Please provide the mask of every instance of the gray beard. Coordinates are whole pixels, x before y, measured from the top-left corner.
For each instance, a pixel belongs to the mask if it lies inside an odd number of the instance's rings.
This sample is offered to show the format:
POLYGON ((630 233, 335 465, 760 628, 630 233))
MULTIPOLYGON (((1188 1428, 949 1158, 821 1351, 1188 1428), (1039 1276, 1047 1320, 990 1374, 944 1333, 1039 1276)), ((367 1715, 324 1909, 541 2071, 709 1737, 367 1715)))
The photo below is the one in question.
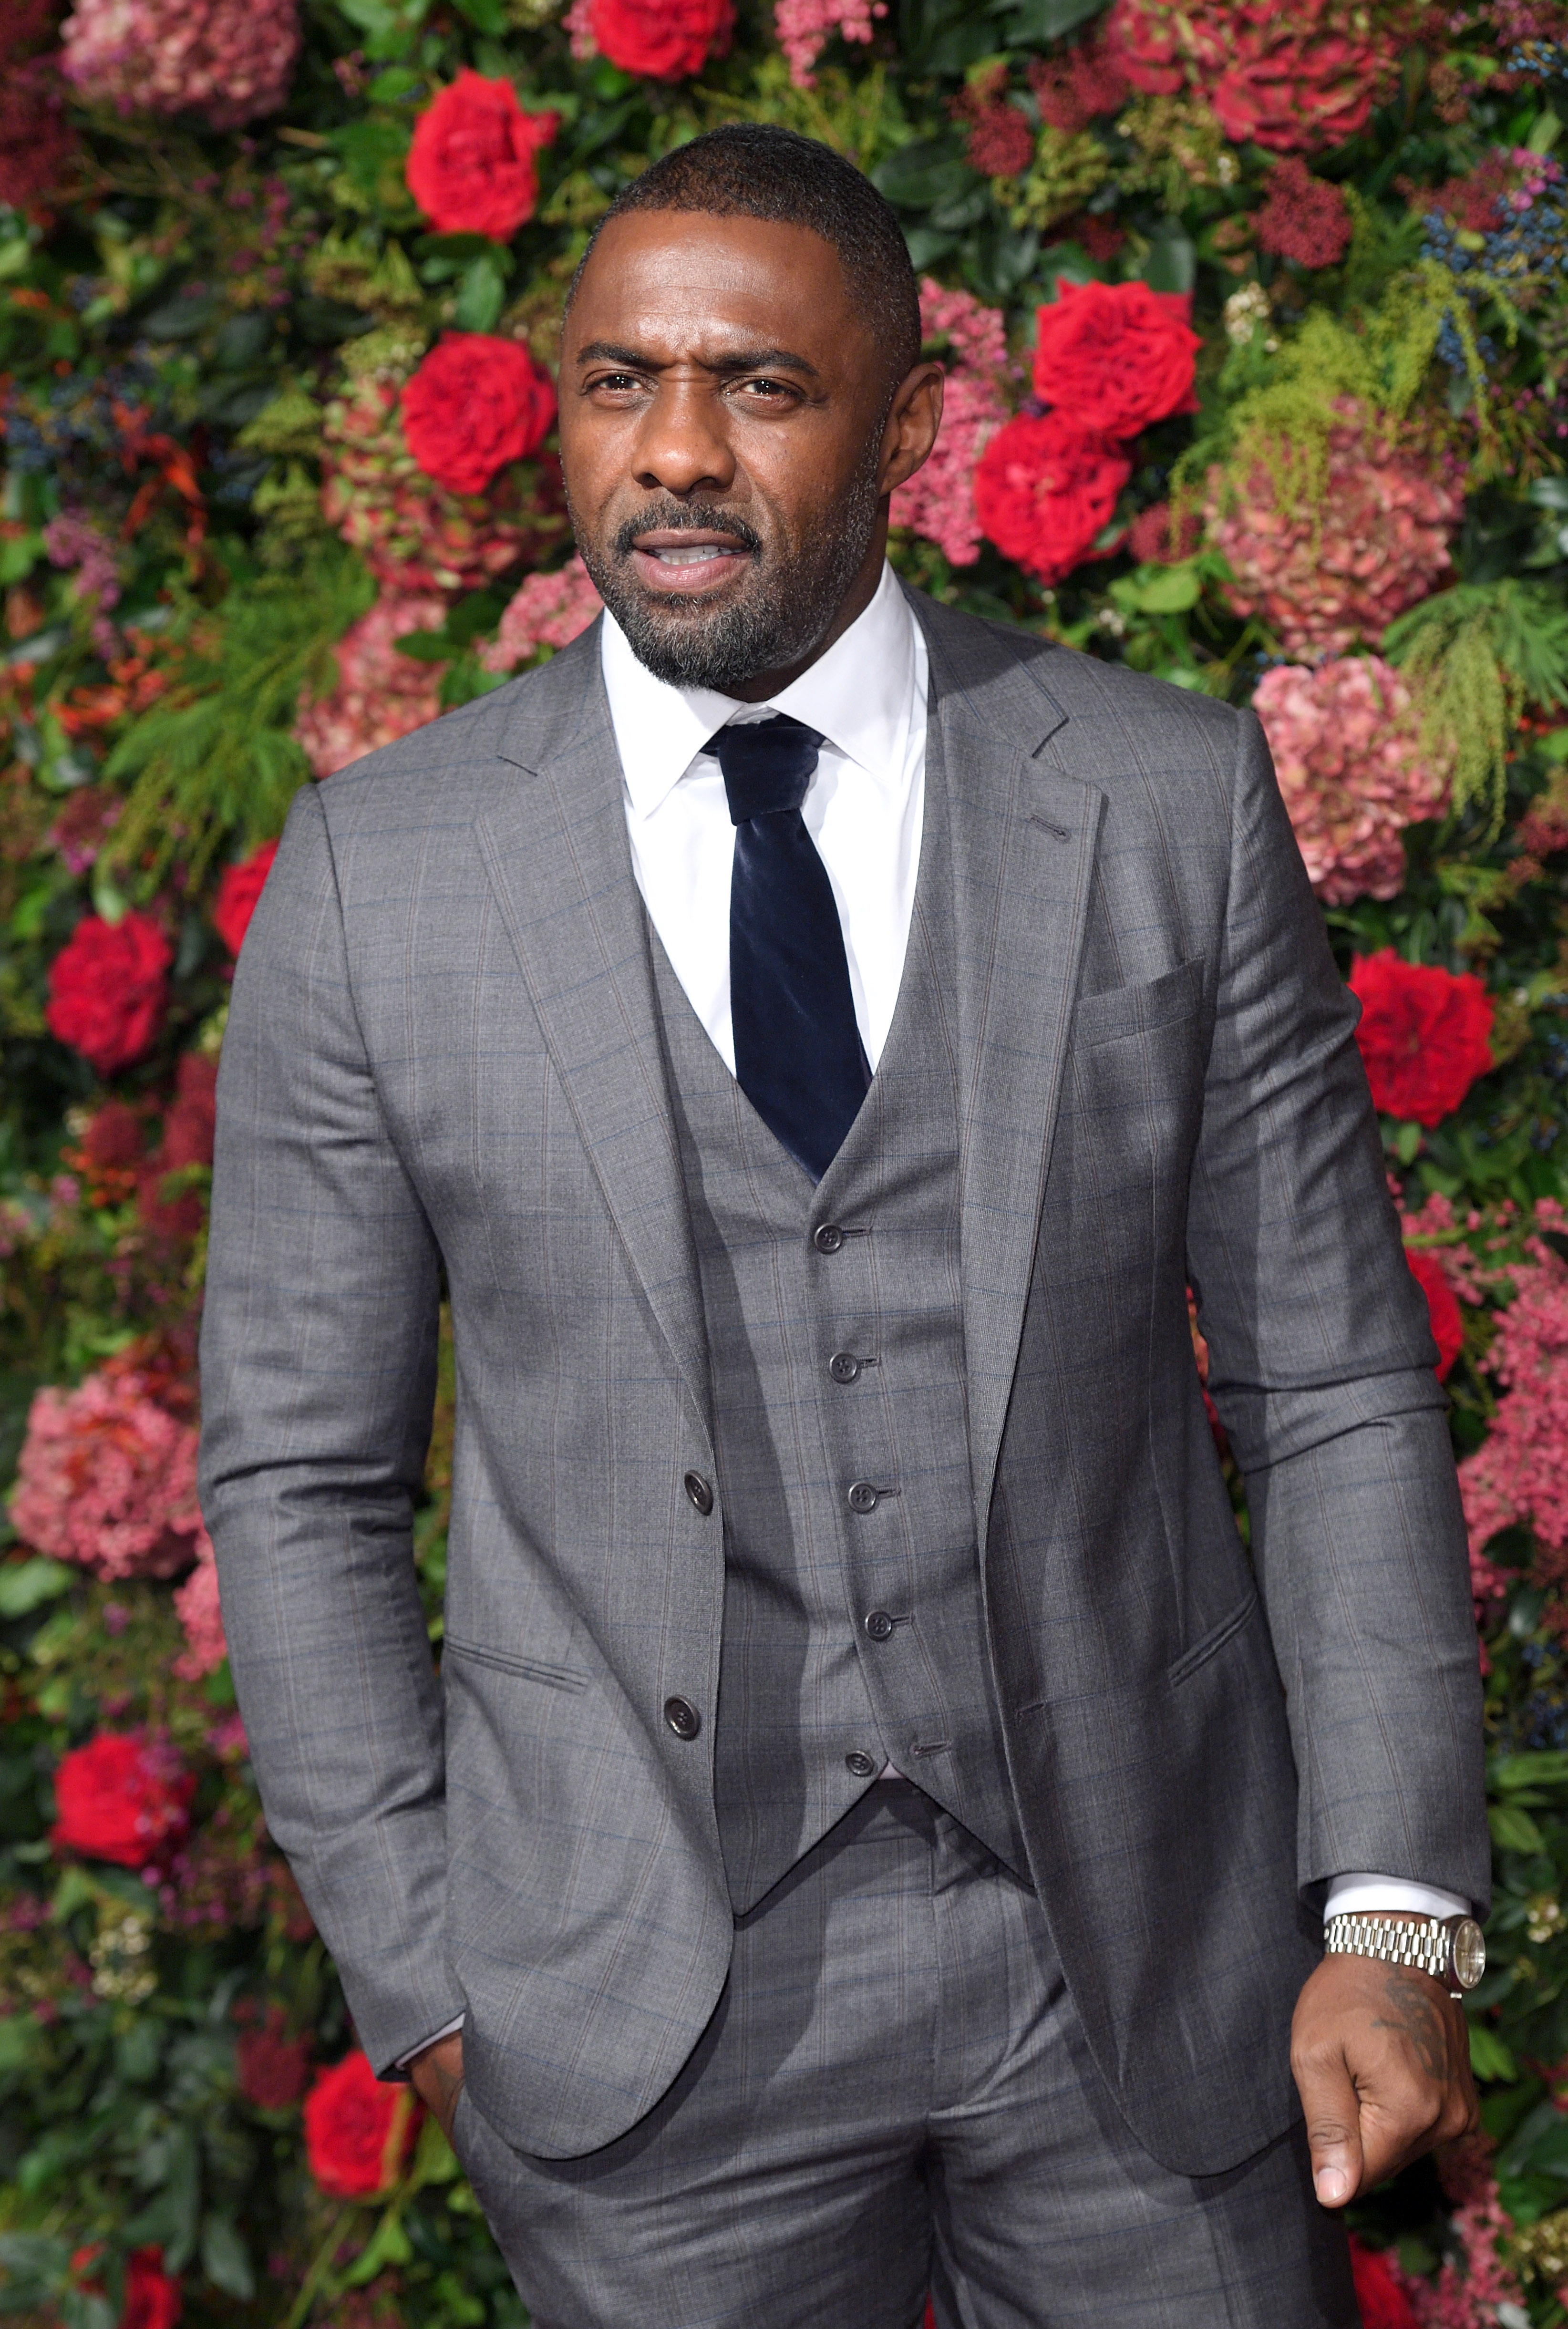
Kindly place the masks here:
MULTIPOLYGON (((589 573, 638 660, 656 677, 669 684, 729 693, 763 673, 786 668, 806 658, 829 628, 864 558, 877 519, 876 465, 881 445, 875 442, 831 524, 824 530, 817 552, 770 572, 763 567, 760 582, 722 608, 711 610, 697 600, 654 608, 623 564, 637 533, 656 528, 722 531, 734 520, 714 505, 674 504, 628 523, 607 557, 589 549, 579 533, 579 547, 589 573)), ((766 554, 753 545, 753 561, 766 554)))

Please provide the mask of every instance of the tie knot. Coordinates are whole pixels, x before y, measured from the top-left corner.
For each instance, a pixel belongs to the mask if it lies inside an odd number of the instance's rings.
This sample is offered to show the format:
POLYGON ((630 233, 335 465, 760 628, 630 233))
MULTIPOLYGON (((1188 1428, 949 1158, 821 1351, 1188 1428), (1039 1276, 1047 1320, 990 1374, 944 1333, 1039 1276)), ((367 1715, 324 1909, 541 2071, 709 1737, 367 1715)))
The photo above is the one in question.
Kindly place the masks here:
POLYGON ((817 766, 822 735, 789 715, 778 714, 764 721, 726 726, 718 731, 711 745, 721 765, 732 823, 738 825, 759 816, 800 810, 817 766))

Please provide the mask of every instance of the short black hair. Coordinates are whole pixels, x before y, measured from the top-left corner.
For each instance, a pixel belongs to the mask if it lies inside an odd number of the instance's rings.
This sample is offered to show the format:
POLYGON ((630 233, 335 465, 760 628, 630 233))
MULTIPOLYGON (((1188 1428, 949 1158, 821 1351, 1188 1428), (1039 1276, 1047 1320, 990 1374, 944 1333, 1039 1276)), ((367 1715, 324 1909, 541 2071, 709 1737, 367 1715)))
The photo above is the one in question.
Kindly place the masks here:
POLYGON ((922 336, 917 282, 902 229, 891 205, 857 167, 828 146, 779 126, 741 121, 719 127, 679 146, 653 164, 619 195, 599 222, 564 303, 569 307, 600 231, 617 217, 633 211, 658 211, 744 216, 808 228, 833 247, 880 343, 886 346, 895 385, 919 360, 922 336))

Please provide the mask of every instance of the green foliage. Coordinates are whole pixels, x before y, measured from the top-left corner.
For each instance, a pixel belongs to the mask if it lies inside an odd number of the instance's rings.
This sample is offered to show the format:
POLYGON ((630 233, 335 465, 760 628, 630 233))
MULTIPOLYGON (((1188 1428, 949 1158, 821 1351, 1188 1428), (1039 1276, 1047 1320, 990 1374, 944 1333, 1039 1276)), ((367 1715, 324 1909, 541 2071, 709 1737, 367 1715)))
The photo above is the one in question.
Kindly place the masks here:
POLYGON ((1423 602, 1391 625, 1384 636, 1384 650, 1418 688, 1423 700, 1425 730, 1434 750, 1450 742, 1457 752, 1453 795, 1456 811, 1474 806, 1485 812, 1489 834, 1497 834, 1504 814, 1508 747, 1521 714, 1527 707, 1550 713, 1568 707, 1568 609, 1558 592, 1510 575, 1493 584, 1462 584, 1423 602))

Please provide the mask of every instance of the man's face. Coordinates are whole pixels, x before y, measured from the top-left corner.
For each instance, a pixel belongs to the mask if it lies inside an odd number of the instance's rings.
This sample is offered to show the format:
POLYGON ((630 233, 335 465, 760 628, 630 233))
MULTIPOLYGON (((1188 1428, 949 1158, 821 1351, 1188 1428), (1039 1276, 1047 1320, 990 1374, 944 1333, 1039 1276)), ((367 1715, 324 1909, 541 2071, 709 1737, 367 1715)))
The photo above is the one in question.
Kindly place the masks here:
POLYGON ((668 682, 755 693, 759 677, 777 680, 811 661, 870 599, 881 565, 887 494, 925 458, 940 410, 939 372, 919 366, 893 398, 889 369, 830 245, 807 228, 694 212, 632 212, 606 228, 584 272, 564 329, 560 429, 567 494, 579 549, 595 583, 642 662, 668 682))

